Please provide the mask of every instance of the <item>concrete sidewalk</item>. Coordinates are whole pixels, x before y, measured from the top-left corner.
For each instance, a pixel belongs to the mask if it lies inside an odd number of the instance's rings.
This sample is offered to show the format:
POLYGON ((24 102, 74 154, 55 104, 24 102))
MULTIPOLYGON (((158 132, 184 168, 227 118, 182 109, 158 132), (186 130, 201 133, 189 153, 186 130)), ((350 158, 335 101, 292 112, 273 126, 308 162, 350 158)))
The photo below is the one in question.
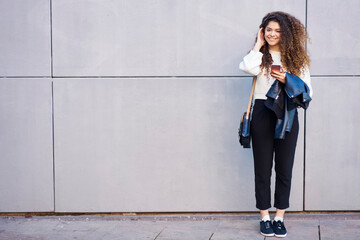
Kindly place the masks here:
MULTIPOLYGON (((233 240, 266 239, 259 234, 259 217, 256 213, 252 215, 240 214, 211 214, 207 215, 191 214, 178 214, 174 215, 137 215, 133 216, 113 215, 92 215, 70 216, 0 216, 0 240, 27 239, 38 240, 42 239, 57 240, 71 239, 102 240, 139 240, 143 239, 162 240, 233 240)), ((293 240, 327 240, 331 239, 338 240, 351 240, 360 239, 360 213, 308 214, 295 214, 287 213, 285 223, 288 230, 288 236, 284 239, 293 240)))

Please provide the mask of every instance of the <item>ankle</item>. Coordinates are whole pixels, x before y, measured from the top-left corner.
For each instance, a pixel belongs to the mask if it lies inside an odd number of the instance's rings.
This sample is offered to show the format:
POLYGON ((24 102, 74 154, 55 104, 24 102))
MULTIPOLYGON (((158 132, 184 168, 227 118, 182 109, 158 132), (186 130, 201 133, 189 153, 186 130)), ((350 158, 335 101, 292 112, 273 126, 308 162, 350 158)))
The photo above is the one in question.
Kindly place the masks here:
POLYGON ((260 210, 260 219, 262 219, 266 216, 269 216, 269 211, 267 210, 260 210))

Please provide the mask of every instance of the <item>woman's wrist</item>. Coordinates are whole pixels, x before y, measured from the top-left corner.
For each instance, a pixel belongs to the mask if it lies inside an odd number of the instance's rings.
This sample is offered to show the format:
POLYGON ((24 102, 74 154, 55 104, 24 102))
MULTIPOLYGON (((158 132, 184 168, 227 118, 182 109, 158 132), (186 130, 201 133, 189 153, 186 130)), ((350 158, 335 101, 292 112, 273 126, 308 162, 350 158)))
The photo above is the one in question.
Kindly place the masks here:
POLYGON ((261 48, 261 45, 259 44, 257 42, 253 48, 253 51, 255 51, 259 52, 261 48))

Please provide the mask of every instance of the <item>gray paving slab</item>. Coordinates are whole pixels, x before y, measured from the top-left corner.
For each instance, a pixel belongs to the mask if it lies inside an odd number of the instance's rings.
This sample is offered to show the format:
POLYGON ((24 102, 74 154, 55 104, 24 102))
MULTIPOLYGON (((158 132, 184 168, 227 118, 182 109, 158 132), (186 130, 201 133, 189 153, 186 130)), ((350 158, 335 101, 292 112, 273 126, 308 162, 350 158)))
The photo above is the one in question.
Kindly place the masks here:
MULTIPOLYGON (((24 216, 10 217, 0 216, 0 240, 18 240, 22 239, 39 240, 45 240, 49 239, 54 240, 80 239, 93 240, 140 240, 144 239, 159 240, 220 240, 265 239, 259 233, 259 224, 258 215, 230 214, 196 215, 142 215, 134 216, 112 215, 68 216, 34 216, 26 219, 24 216)), ((320 232, 321 240, 333 240, 331 239, 350 240, 357 239, 360 234, 360 213, 353 213, 349 214, 288 214, 285 221, 288 232, 287 240, 319 239, 319 228, 320 232)))
POLYGON ((150 222, 140 221, 138 222, 129 222, 131 223, 123 222, 118 222, 117 225, 116 229, 112 231, 107 239, 129 239, 133 240, 142 239, 155 239, 164 229, 167 225, 168 223, 163 221, 161 222, 150 222))
POLYGON ((331 219, 333 220, 320 220, 320 228, 321 240, 351 240, 360 239, 360 220, 353 220, 355 219, 347 220, 348 219, 341 220, 337 220, 331 219))
POLYGON ((216 229, 217 225, 219 224, 219 220, 209 220, 207 221, 193 221, 173 222, 166 226, 156 239, 157 240, 180 240, 184 239, 193 240, 199 240, 203 239, 205 240, 210 239, 216 229))
POLYGON ((318 238, 318 229, 319 221, 317 220, 286 220, 285 223, 288 233, 286 239, 289 240, 305 240, 303 239, 312 240, 317 240, 318 238))
POLYGON ((167 223, 164 221, 160 222, 121 220, 108 220, 89 217, 79 218, 54 218, 37 218, 28 219, 14 218, 6 219, 2 218, 0 221, 0 239, 49 239, 53 240, 80 239, 94 240, 103 239, 153 239, 163 230, 167 223))
POLYGON ((216 230, 211 240, 242 240, 255 239, 253 240, 260 239, 265 239, 259 233, 259 221, 257 220, 225 220, 221 221, 216 230))

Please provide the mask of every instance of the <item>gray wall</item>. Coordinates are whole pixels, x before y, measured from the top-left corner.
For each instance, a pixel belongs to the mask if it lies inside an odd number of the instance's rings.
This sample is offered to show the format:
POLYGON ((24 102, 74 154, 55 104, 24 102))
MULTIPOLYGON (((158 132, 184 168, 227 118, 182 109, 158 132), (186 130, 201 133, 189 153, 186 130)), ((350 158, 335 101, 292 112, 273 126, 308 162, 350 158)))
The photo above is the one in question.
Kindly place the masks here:
POLYGON ((290 210, 360 210, 359 159, 360 145, 356 138, 360 133, 359 117, 360 57, 360 31, 354 31, 353 24, 359 16, 359 2, 352 0, 343 5, 341 1, 281 1, 157 0, 128 0, 124 1, 106 0, 40 0, 26 1, 2 0, 0 4, 0 49, 0 127, 0 212, 7 212, 148 212, 255 211, 253 164, 251 150, 241 149, 237 141, 237 131, 240 115, 245 110, 252 79, 238 69, 239 62, 252 46, 262 17, 269 11, 282 10, 291 13, 307 24, 312 42, 309 46, 312 62, 312 78, 315 95, 309 111, 300 113, 301 131, 299 137, 295 161, 290 210))

